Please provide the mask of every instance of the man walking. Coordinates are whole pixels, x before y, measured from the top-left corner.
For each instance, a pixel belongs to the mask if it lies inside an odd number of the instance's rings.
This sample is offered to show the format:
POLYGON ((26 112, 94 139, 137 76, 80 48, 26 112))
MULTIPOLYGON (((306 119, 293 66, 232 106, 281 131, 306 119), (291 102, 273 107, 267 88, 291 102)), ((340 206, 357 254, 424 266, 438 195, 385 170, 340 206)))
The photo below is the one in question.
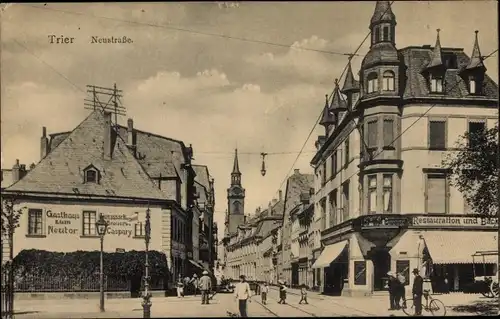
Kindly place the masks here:
POLYGON ((209 304, 209 296, 212 284, 211 282, 211 278, 208 276, 208 272, 206 270, 202 272, 202 277, 200 278, 199 285, 200 291, 201 289, 202 304, 209 304))
POLYGON ((234 295, 235 293, 235 299, 237 300, 239 308, 240 316, 243 317, 247 317, 247 302, 248 300, 251 296, 251 290, 249 285, 244 275, 240 275, 240 282, 236 285, 234 295))
POLYGON ((193 292, 195 297, 197 296, 197 292, 199 285, 199 280, 196 274, 194 274, 191 280, 191 283, 193 288, 193 292))
POLYGON ((422 314, 422 306, 423 284, 423 278, 419 275, 419 270, 415 268, 414 270, 413 268, 414 280, 412 290, 413 299, 415 310, 415 316, 421 316, 422 314))

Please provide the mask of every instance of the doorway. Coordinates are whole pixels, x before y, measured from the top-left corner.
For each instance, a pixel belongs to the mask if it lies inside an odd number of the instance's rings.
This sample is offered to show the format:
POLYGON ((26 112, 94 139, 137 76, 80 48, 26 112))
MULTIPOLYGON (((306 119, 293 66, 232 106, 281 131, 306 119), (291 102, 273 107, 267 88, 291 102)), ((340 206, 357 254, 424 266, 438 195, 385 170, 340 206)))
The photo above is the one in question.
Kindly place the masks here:
POLYGON ((377 249, 372 253, 371 259, 373 263, 374 271, 374 275, 373 287, 374 291, 380 291, 387 290, 386 286, 387 280, 387 273, 390 271, 391 259, 389 252, 385 249, 377 249))
POLYGON ((291 281, 291 287, 297 287, 299 284, 299 264, 297 263, 292 263, 291 267, 292 272, 291 281))

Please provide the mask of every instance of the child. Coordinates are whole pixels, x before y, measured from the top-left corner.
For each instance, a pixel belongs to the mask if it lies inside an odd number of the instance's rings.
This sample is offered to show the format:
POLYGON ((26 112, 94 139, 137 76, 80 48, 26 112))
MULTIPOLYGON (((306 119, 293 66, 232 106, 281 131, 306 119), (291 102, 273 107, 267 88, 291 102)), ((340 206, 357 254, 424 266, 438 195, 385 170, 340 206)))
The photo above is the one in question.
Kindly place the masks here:
POLYGON ((281 304, 286 304, 286 295, 287 291, 286 282, 283 282, 280 287, 280 299, 278 303, 281 304))
POLYGON ((308 304, 307 297, 307 288, 308 288, 304 283, 301 287, 301 298, 299 302, 299 305, 300 303, 301 305, 304 300, 305 304, 308 304))
POLYGON ((268 284, 266 281, 263 286, 261 288, 261 296, 262 304, 264 304, 264 306, 267 302, 267 297, 268 289, 268 284))

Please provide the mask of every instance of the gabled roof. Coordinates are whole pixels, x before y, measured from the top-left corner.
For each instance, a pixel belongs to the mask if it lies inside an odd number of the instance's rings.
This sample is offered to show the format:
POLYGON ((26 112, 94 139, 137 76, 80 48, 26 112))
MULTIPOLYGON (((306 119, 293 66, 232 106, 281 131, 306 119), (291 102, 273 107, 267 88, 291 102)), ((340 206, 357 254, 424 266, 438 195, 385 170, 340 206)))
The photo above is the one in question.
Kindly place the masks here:
POLYGON ((440 66, 443 66, 443 62, 441 50, 440 37, 439 35, 440 29, 437 29, 437 36, 436 43, 433 49, 429 63, 426 65, 425 70, 440 66))
POLYGON ((175 199, 175 194, 170 194, 160 191, 126 146, 124 140, 115 134, 115 140, 112 146, 112 159, 104 159, 103 153, 104 137, 107 124, 104 114, 99 111, 94 111, 69 134, 23 178, 9 187, 6 191, 60 193, 73 194, 83 194, 114 197, 157 199, 161 200, 168 199, 175 199), (100 172, 100 178, 99 183, 84 183, 83 168, 94 165, 100 172), (173 195, 171 198, 167 195, 173 195))
MULTIPOLYGON (((430 46, 414 47, 405 47, 399 51, 406 66, 406 82, 404 86, 403 99, 414 98, 429 97, 430 95, 428 83, 421 71, 431 60, 433 50, 430 46)), ((468 91, 466 84, 458 72, 469 64, 470 58, 464 53, 462 49, 450 48, 442 48, 442 53, 453 54, 457 57, 458 69, 446 69, 445 77, 444 96, 450 98, 471 98, 468 91)), ((472 97, 475 99, 498 99, 498 85, 485 73, 483 85, 484 96, 472 97)))
POLYGON ((473 49, 473 51, 470 59, 469 62, 465 68, 467 70, 478 69, 482 69, 486 70, 486 69, 483 63, 483 58, 481 54, 478 42, 478 32, 480 32, 476 30, 475 33, 475 39, 473 49))

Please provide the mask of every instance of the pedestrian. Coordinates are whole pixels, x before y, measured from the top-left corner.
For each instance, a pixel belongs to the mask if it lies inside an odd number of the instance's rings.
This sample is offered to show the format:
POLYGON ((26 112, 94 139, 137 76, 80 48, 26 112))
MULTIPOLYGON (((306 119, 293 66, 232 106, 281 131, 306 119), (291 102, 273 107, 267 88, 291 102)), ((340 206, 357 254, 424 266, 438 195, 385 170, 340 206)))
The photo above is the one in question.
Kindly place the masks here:
POLYGON ((422 314, 422 306, 423 284, 423 278, 419 275, 419 270, 415 268, 416 269, 413 269, 414 280, 412 289, 413 301, 415 309, 415 316, 421 316, 422 314))
POLYGON ((182 279, 180 275, 177 282, 177 298, 184 297, 184 284, 182 279))
POLYGON ((202 304, 209 304, 209 297, 210 291, 212 287, 212 281, 210 277, 208 275, 208 271, 204 270, 206 271, 203 271, 202 276, 199 281, 199 286, 201 293, 202 300, 202 304))
POLYGON ((302 302, 305 302, 305 304, 308 304, 307 297, 307 291, 308 287, 304 284, 302 284, 301 287, 301 298, 299 302, 299 304, 302 304, 302 302))
POLYGON ((390 271, 386 274, 388 275, 387 284, 389 294, 390 308, 387 310, 394 310, 396 309, 395 302, 395 291, 397 287, 396 286, 395 276, 394 272, 390 271))
POLYGON ((396 274, 396 279, 395 300, 395 305, 397 310, 401 309, 401 301, 406 299, 405 298, 405 290, 406 278, 403 274, 399 273, 396 274))
POLYGON ((287 291, 286 282, 282 282, 280 286, 280 299, 278 303, 281 304, 286 304, 286 297, 287 291))
POLYGON ((261 288, 261 300, 264 305, 267 303, 267 295, 269 290, 267 281, 266 283, 265 281, 263 285, 261 288))
POLYGON ((238 303, 239 310, 241 318, 242 317, 247 317, 247 301, 248 303, 250 296, 251 298, 251 289, 244 275, 240 275, 240 281, 236 286, 234 292, 235 298, 238 303))
POLYGON ((194 274, 191 280, 192 287, 195 298, 197 296, 197 292, 199 285, 199 280, 196 274, 194 274))
POLYGON ((184 295, 189 294, 190 292, 190 284, 191 280, 189 276, 186 276, 184 279, 184 295))

